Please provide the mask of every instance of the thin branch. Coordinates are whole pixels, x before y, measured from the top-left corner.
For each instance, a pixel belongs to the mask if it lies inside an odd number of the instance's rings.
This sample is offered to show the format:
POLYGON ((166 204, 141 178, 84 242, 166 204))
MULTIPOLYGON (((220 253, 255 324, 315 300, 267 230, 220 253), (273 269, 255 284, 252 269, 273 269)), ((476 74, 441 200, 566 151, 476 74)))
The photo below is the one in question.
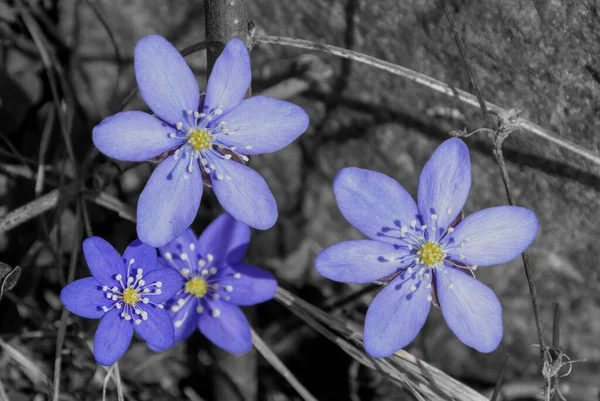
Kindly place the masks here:
POLYGON ((287 382, 292 386, 305 401, 318 401, 302 384, 285 365, 271 349, 255 331, 252 329, 252 340, 255 347, 258 351, 271 365, 276 371, 282 375, 287 382))
POLYGON ((50 140, 51 134, 54 127, 54 122, 56 114, 55 108, 51 105, 48 110, 48 114, 47 118, 42 134, 40 142, 40 147, 38 159, 38 166, 36 179, 35 186, 35 194, 36 198, 40 196, 42 192, 44 187, 45 175, 45 160, 48 147, 50 140))
MULTIPOLYGON (((425 75, 386 61, 354 51, 330 45, 315 43, 310 41, 277 36, 256 36, 252 38, 253 44, 271 44, 280 45, 327 53, 340 57, 357 61, 404 78, 459 100, 472 106, 479 107, 479 102, 476 96, 425 75)), ((518 117, 514 123, 520 128, 572 152, 600 166, 600 156, 592 153, 580 146, 568 140, 562 138, 523 118, 518 117)), ((486 106, 490 113, 497 115, 505 114, 509 111, 490 102, 485 102, 486 106)))
POLYGON ((56 189, 10 212, 0 219, 0 233, 8 231, 43 213, 56 207, 61 200, 67 200, 77 195, 81 182, 75 181, 56 189))
POLYGON ((473 71, 467 55, 466 49, 462 40, 457 30, 447 4, 446 0, 439 0, 443 9, 450 26, 451 30, 460 53, 463 60, 476 96, 480 106, 483 116, 488 128, 493 128, 493 122, 488 113, 486 103, 481 92, 477 77, 476 76, 473 71))
MULTIPOLYGON (((67 318, 69 313, 67 309, 63 307, 63 309, 58 329, 55 357, 54 372, 53 401, 59 401, 60 393, 62 358, 62 351, 65 339, 67 318)), ((81 209, 79 203, 76 210, 76 222, 73 238, 72 249, 67 280, 67 284, 71 283, 75 277, 75 268, 78 262, 79 251, 80 247, 82 232, 80 221, 81 221, 81 209)))
POLYGON ((496 384, 491 399, 490 397, 490 401, 496 401, 502 387, 504 379, 504 375, 506 368, 509 356, 508 352, 505 356, 496 384))
POLYGON ((111 28, 102 11, 100 5, 95 2, 89 0, 85 0, 86 3, 92 10, 104 28, 114 49, 114 54, 117 64, 117 72, 115 80, 114 87, 112 93, 112 99, 116 99, 118 93, 121 74, 124 66, 124 62, 121 53, 116 36, 111 28))
POLYGON ((72 98, 62 67, 58 61, 54 52, 47 41, 41 28, 33 17, 30 12, 23 4, 21 0, 16 0, 16 7, 35 44, 39 51, 41 59, 46 71, 55 109, 58 115, 59 123, 69 158, 73 166, 77 166, 76 159, 70 136, 70 132, 72 127, 73 113, 69 113, 68 107, 72 102, 72 98), (59 83, 67 105, 67 109, 63 114, 61 104, 61 98, 59 92, 59 83))
MULTIPOLYGON (((445 0, 440 0, 461 55, 463 62, 471 80, 471 83, 475 89, 478 101, 481 106, 481 112, 488 126, 490 134, 494 147, 494 154, 501 171, 502 178, 510 206, 516 206, 516 202, 505 163, 502 150, 502 143, 510 133, 514 131, 514 119, 507 119, 505 114, 499 116, 499 125, 496 130, 492 121, 488 114, 486 107, 486 103, 481 92, 475 75, 472 70, 470 61, 467 56, 465 47, 457 31, 445 0)), ((531 297, 539 344, 541 349, 540 356, 543 366, 546 362, 546 349, 536 287, 527 251, 522 252, 522 258, 531 297)), ((545 389, 545 394, 547 398, 549 393, 549 388, 546 384, 545 389)))

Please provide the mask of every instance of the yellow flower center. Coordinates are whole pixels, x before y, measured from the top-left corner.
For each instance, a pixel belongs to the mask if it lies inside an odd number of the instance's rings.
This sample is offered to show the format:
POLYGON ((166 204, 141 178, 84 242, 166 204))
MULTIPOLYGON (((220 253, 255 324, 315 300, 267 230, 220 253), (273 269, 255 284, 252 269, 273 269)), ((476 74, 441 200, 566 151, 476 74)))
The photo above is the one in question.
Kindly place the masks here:
POLYGON ((122 298, 125 303, 129 305, 134 306, 141 298, 137 290, 138 289, 135 289, 131 286, 130 286, 124 290, 122 298))
POLYGON ((441 245, 437 242, 429 241, 422 246, 417 253, 422 262, 426 264, 429 267, 434 267, 443 261, 446 255, 441 245))
POLYGON ((188 135, 188 144, 192 146, 194 150, 198 151, 207 149, 211 147, 212 141, 214 138, 207 129, 195 129, 190 131, 188 135))
POLYGON ((190 294, 197 297, 202 297, 206 294, 207 290, 207 281, 199 277, 193 277, 187 281, 184 288, 184 292, 187 294, 190 294))

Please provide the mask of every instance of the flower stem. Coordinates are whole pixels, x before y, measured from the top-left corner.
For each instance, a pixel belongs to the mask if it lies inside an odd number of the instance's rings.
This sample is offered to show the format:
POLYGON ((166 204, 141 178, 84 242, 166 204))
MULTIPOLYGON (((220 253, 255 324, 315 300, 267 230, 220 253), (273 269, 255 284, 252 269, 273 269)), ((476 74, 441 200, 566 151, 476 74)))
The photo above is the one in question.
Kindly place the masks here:
POLYGON ((207 51, 207 71, 209 75, 216 60, 223 50, 226 43, 233 38, 239 38, 248 44, 248 18, 245 0, 205 0, 205 27, 206 41, 208 42, 207 51))
MULTIPOLYGON (((226 44, 233 38, 239 38, 248 46, 248 20, 247 9, 245 0, 204 0, 205 10, 205 31, 207 54, 207 80, 217 59, 222 52, 226 44)), ((217 401, 222 400, 232 400, 249 401, 256 400, 258 391, 257 366, 257 354, 254 349, 243 355, 235 355, 213 346, 212 350, 217 368, 222 373, 213 375, 213 399, 217 401)), ((247 314, 248 319, 252 322, 252 314, 247 314)))

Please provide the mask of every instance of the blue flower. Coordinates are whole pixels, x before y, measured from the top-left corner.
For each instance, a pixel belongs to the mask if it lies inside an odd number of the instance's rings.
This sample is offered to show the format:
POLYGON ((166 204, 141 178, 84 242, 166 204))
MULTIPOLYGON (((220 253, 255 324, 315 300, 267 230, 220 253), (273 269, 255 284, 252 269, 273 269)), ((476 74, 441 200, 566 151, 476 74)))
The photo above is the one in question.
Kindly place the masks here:
POLYGON ((189 228, 182 235, 159 250, 160 255, 159 260, 179 271, 184 280, 183 290, 165 305, 173 321, 176 342, 186 339, 196 328, 214 344, 232 353, 244 353, 252 348, 252 339, 250 326, 238 305, 252 305, 270 300, 274 297, 277 286, 275 278, 269 273, 256 267, 242 263, 250 237, 249 227, 224 213, 208 226, 198 239, 189 228))
POLYGON ((537 231, 537 221, 534 213, 524 208, 504 206, 485 209, 475 213, 460 221, 461 213, 471 186, 470 152, 460 139, 450 139, 441 144, 424 167, 420 177, 417 204, 403 187, 390 177, 376 172, 354 168, 346 168, 340 171, 334 180, 334 190, 339 208, 346 219, 356 228, 371 239, 343 242, 326 249, 317 256, 315 266, 323 276, 341 282, 365 283, 378 280, 390 281, 375 298, 369 308, 365 320, 364 341, 366 352, 375 357, 385 357, 404 347, 414 339, 424 324, 432 302, 437 302, 449 327, 463 343, 481 352, 491 352, 499 345, 503 335, 501 305, 492 290, 475 279, 473 273, 478 266, 486 266, 508 262, 524 251, 534 239, 537 231))
POLYGON ((106 241, 98 237, 90 237, 83 241, 83 252, 93 277, 77 280, 66 286, 61 293, 61 301, 68 310, 77 315, 88 318, 101 319, 95 335, 93 352, 96 360, 103 365, 112 365, 125 353, 131 341, 134 329, 154 350, 163 350, 173 345, 174 333, 171 321, 162 304, 169 299, 181 289, 182 283, 181 276, 171 269, 161 267, 157 260, 156 249, 143 244, 138 240, 133 241, 124 252, 123 257, 106 241))
POLYGON ((156 116, 138 111, 126 111, 107 118, 93 129, 94 145, 107 156, 124 161, 143 161, 157 158, 164 159, 153 173, 139 199, 137 215, 137 232, 141 241, 152 246, 163 246, 184 232, 192 223, 199 207, 203 189, 203 180, 211 183, 213 190, 222 206, 236 219, 258 229, 269 229, 277 219, 277 205, 264 179, 243 163, 249 160, 247 155, 274 152, 288 145, 307 129, 309 117, 301 108, 291 103, 262 96, 243 99, 251 83, 250 59, 244 43, 237 39, 231 40, 217 60, 209 77, 205 96, 201 96, 194 75, 179 52, 163 37, 152 35, 139 40, 134 52, 134 64, 137 83, 143 98, 156 116))

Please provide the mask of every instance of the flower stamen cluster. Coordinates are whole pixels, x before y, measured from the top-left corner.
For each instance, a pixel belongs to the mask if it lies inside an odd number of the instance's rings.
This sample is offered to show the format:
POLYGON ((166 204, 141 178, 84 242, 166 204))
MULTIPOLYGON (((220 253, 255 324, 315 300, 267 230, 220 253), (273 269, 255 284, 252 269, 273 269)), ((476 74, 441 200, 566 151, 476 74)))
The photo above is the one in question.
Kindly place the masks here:
POLYGON ((102 287, 102 291, 104 291, 106 298, 114 302, 109 306, 102 306, 103 311, 107 312, 114 308, 121 311, 120 316, 126 320, 133 320, 135 324, 139 324, 148 319, 148 314, 136 304, 140 302, 144 304, 153 304, 162 310, 163 306, 162 303, 156 304, 151 301, 150 296, 163 294, 161 290, 162 285, 162 281, 157 281, 147 284, 143 279, 143 268, 137 268, 135 277, 130 275, 130 270, 135 261, 134 259, 129 259, 127 269, 127 283, 122 282, 123 276, 120 274, 115 275, 115 279, 121 287, 117 286, 110 287, 106 285, 102 287))
MULTIPOLYGON (((178 299, 175 303, 170 306, 170 311, 177 312, 183 308, 187 303, 195 300, 197 301, 196 310, 197 314, 202 314, 208 308, 211 314, 214 318, 218 318, 221 314, 219 308, 211 305, 210 301, 222 299, 226 301, 230 300, 229 294, 234 291, 234 287, 230 284, 221 286, 218 282, 229 279, 242 279, 242 275, 238 272, 223 275, 219 274, 219 268, 214 265, 214 256, 208 252, 205 259, 199 258, 195 266, 193 266, 187 253, 184 252, 178 255, 178 258, 185 263, 186 267, 178 269, 185 281, 183 293, 186 295, 178 299)), ((163 256, 166 261, 174 268, 178 267, 173 261, 173 255, 169 252, 165 252, 163 256)), ((181 327, 186 317, 184 315, 184 319, 173 321, 176 328, 181 327)), ((194 251, 195 247, 194 243, 189 244, 190 251, 194 251)))

